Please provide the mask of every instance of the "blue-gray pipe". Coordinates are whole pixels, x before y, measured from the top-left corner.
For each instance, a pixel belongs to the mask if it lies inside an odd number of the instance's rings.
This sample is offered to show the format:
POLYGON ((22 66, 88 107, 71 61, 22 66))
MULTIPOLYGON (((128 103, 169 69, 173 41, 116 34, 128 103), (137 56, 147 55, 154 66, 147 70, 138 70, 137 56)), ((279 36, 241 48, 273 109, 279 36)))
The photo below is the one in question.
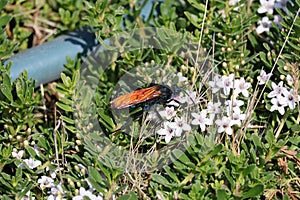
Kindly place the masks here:
MULTIPOLYGON (((77 55, 86 55, 95 48, 98 44, 95 36, 92 32, 87 29, 80 29, 65 35, 60 36, 50 41, 43 44, 24 51, 13 56, 4 62, 5 67, 9 62, 13 62, 10 71, 12 80, 17 79, 20 74, 25 70, 27 70, 29 78, 36 80, 36 85, 47 83, 60 78, 60 74, 64 69, 64 65, 66 62, 66 58, 68 55, 71 59, 75 59, 77 55)), ((151 12, 152 6, 155 1, 160 3, 160 0, 148 0, 142 10, 140 16, 145 20, 149 18, 151 12)))
POLYGON ((12 80, 17 79, 20 73, 26 69, 28 73, 28 77, 36 80, 36 86, 42 83, 47 83, 54 80, 59 78, 61 73, 64 69, 64 65, 66 62, 66 57, 68 56, 74 60, 78 54, 86 55, 98 44, 94 34, 87 29, 81 29, 74 32, 70 32, 69 34, 63 35, 43 44, 24 51, 13 56, 3 63, 5 66, 8 62, 12 62, 12 66, 10 72, 12 80))

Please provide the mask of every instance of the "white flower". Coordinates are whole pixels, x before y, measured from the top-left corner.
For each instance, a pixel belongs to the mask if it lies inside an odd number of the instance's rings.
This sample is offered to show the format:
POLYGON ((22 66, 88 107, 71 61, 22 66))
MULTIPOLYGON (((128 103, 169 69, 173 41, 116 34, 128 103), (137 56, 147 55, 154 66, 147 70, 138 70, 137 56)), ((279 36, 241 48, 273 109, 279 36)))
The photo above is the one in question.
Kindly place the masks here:
POLYGON ((282 27, 281 23, 282 21, 282 17, 279 15, 274 15, 274 19, 273 20, 274 24, 276 24, 279 28, 280 30, 282 27))
POLYGON ((173 100, 169 102, 165 105, 172 106, 173 106, 177 107, 182 104, 184 104, 187 100, 187 99, 186 95, 181 92, 180 91, 179 95, 174 96, 172 99, 173 100))
POLYGON ((93 191, 91 192, 95 191, 95 189, 92 185, 88 179, 87 177, 85 180, 89 187, 89 191, 93 191))
POLYGON ((191 130, 191 126, 184 121, 183 118, 181 118, 175 117, 175 123, 174 121, 176 128, 175 127, 176 132, 175 130, 175 135, 176 137, 180 137, 182 132, 183 131, 187 131, 191 130))
POLYGON ((91 191, 87 190, 83 189, 85 188, 80 187, 79 194, 78 196, 73 197, 73 200, 82 200, 86 199, 83 197, 87 197, 91 200, 103 200, 103 196, 104 195, 100 194, 97 196, 93 194, 92 193, 91 191))
POLYGON ((82 169, 87 170, 87 169, 83 164, 79 163, 78 165, 79 169, 82 169))
POLYGON ((261 70, 260 76, 257 77, 257 78, 259 82, 258 84, 261 85, 265 84, 269 79, 272 75, 272 73, 268 73, 268 74, 263 70, 261 70))
POLYGON ((273 14, 274 4, 275 0, 268 0, 270 1, 264 0, 260 0, 261 6, 258 10, 258 13, 265 13, 267 12, 269 14, 273 14))
POLYGON ((195 125, 199 125, 201 129, 201 131, 204 131, 206 127, 206 125, 210 125, 212 124, 211 120, 207 118, 207 110, 202 110, 199 114, 195 113, 191 113, 191 114, 195 119, 192 120, 191 124, 195 125))
POLYGON ((223 88, 223 85, 220 78, 216 75, 213 77, 213 81, 209 81, 208 83, 211 88, 213 94, 214 93, 215 93, 219 91, 220 89, 219 85, 221 85, 223 88), (220 84, 219 82, 220 82, 221 82, 220 84))
POLYGON ((245 120, 245 117, 246 115, 240 112, 242 111, 238 110, 235 110, 230 117, 231 117, 231 123, 232 125, 236 125, 241 126, 241 121, 245 120))
POLYGON ((234 85, 234 93, 237 94, 242 93, 244 97, 249 97, 248 87, 249 89, 251 86, 251 84, 247 82, 245 82, 245 79, 243 77, 240 79, 235 80, 234 85))
POLYGON ((157 133, 160 135, 165 136, 165 142, 168 143, 169 143, 173 136, 174 138, 176 130, 176 124, 174 122, 170 122, 166 121, 168 122, 164 122, 164 128, 160 129, 157 133))
POLYGON ((222 18, 226 18, 226 14, 224 9, 220 10, 218 10, 218 14, 221 14, 222 18))
POLYGON ((188 95, 182 92, 180 92, 180 93, 177 97, 173 98, 181 104, 185 103, 186 101, 187 103, 187 98, 189 98, 188 95))
POLYGON ((63 195, 64 195, 63 188, 62 190, 61 184, 56 185, 58 186, 54 185, 52 186, 51 189, 51 194, 48 198, 47 200, 61 200, 63 195))
MULTIPOLYGON (((229 6, 234 6, 241 1, 239 0, 229 0, 229 6)), ((233 10, 238 11, 239 8, 243 6, 244 6, 244 4, 240 4, 240 5, 234 8, 233 10)))
POLYGON ((30 159, 25 159, 23 160, 30 169, 33 169, 39 166, 40 164, 41 166, 41 161, 33 159, 34 158, 28 158, 30 159))
POLYGON ((283 94, 288 92, 286 88, 284 86, 283 88, 283 83, 281 80, 280 82, 277 86, 276 83, 272 82, 271 86, 272 86, 273 91, 270 92, 267 96, 268 98, 277 97, 283 95, 283 94))
POLYGON ((48 196, 47 200, 62 200, 61 196, 56 196, 51 194, 51 195, 48 196))
POLYGON ((256 28, 256 32, 259 34, 263 33, 264 32, 269 32, 271 25, 272 27, 271 22, 267 16, 266 16, 262 18, 263 19, 258 22, 259 26, 256 28))
POLYGON ((25 151, 21 150, 17 153, 16 152, 12 152, 12 157, 17 158, 15 159, 21 160, 22 156, 23 157, 24 152, 25 151))
POLYGON ((275 4, 274 5, 275 9, 276 8, 282 9, 286 14, 288 14, 287 5, 287 3, 289 3, 293 6, 294 6, 293 2, 290 0, 276 0, 275 4))
POLYGON ((231 119, 229 117, 223 116, 221 120, 220 119, 216 120, 216 124, 219 126, 218 131, 218 133, 220 133, 224 132, 229 135, 231 135, 233 130, 232 131, 231 125, 232 127, 231 119))
POLYGON ((291 75, 289 73, 286 77, 286 81, 287 81, 289 85, 292 85, 294 81, 291 75))
POLYGON ((169 120, 173 118, 176 114, 176 110, 175 112, 173 105, 172 107, 167 106, 165 109, 165 110, 159 112, 160 115, 166 117, 167 120, 169 120))
POLYGON ((42 176, 39 180, 38 178, 38 183, 39 183, 42 190, 44 190, 46 188, 51 188, 53 185, 54 180, 51 178, 46 176, 42 176))
POLYGON ((223 88, 223 91, 225 95, 228 95, 230 93, 230 89, 234 87, 233 86, 234 74, 230 74, 229 76, 222 76, 221 81, 218 82, 218 86, 221 88, 223 88))
POLYGON ((225 104, 227 107, 227 114, 230 115, 231 115, 231 112, 237 112, 239 111, 241 106, 244 105, 244 101, 236 99, 234 96, 232 99, 226 101, 225 104))
POLYGON ((186 97, 186 102, 190 105, 194 105, 199 103, 199 100, 197 98, 197 93, 194 91, 188 91, 186 97))
POLYGON ((271 103, 273 104, 270 109, 271 113, 272 112, 276 110, 278 110, 278 111, 282 116, 285 112, 285 111, 284 107, 287 106, 287 101, 284 97, 280 96, 276 97, 278 98, 273 98, 271 99, 271 103))
POLYGON ((210 119, 213 120, 216 114, 217 114, 221 113, 221 109, 220 108, 221 104, 220 102, 216 103, 213 103, 211 100, 209 103, 208 101, 207 108, 207 113, 210 114, 210 119))
MULTIPOLYGON (((35 197, 30 196, 30 192, 31 194, 30 190, 20 199, 23 200, 35 200, 35 197)), ((22 189, 22 191, 23 191, 23 190, 22 189)))
POLYGON ((40 149, 36 143, 34 146, 34 150, 39 157, 40 149))
POLYGON ((182 72, 178 72, 177 75, 178 79, 179 77, 179 82, 186 82, 187 81, 187 77, 184 77, 182 74, 182 72))
POLYGON ((296 95, 294 89, 292 89, 288 92, 284 92, 284 96, 288 105, 291 110, 293 110, 296 106, 297 98, 296 100, 296 95))
MULTIPOLYGON (((51 171, 49 166, 47 166, 46 169, 47 173, 49 171, 51 178, 54 179, 56 178, 57 172, 60 172, 58 171, 65 169, 61 167, 60 169, 56 168, 52 170, 51 171)), ((51 164, 57 166, 57 164, 53 162, 51 162, 51 164)))
POLYGON ((158 116, 158 114, 159 113, 159 116, 160 115, 165 113, 164 109, 163 111, 158 111, 158 112, 158 113, 156 112, 153 110, 149 110, 151 111, 147 111, 149 112, 147 113, 145 121, 149 121, 156 120, 158 116))
POLYGON ((229 4, 230 6, 234 6, 236 4, 240 2, 240 0, 229 0, 229 4))

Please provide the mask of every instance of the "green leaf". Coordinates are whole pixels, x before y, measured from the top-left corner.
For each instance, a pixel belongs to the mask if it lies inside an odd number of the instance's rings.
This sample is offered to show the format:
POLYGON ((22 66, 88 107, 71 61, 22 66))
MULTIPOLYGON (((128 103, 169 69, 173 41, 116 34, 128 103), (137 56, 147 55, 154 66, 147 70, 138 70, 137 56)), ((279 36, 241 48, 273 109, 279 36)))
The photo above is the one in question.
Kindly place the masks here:
MULTIPOLYGON (((250 156, 250 158, 254 161, 256 161, 256 157, 257 159, 256 154, 256 149, 255 151, 252 147, 249 152, 250 156)), ((258 151, 259 151, 259 150, 258 149, 258 151)))
POLYGON ((19 79, 15 82, 16 93, 18 97, 21 101, 22 102, 24 102, 24 95, 25 97, 24 93, 26 92, 24 88, 23 87, 22 81, 19 79))
POLYGON ((52 149, 49 143, 49 140, 46 140, 45 137, 41 136, 42 137, 39 137, 38 141, 38 145, 40 148, 44 148, 47 152, 52 153, 52 149))
POLYGON ((273 132, 271 131, 269 131, 267 132, 265 137, 267 141, 270 146, 275 142, 275 137, 273 132))
POLYGON ((164 169, 169 176, 177 183, 181 183, 180 182, 175 173, 172 172, 170 167, 168 166, 164 166, 164 169))
POLYGON ((76 128, 74 126, 66 125, 65 124, 65 128, 69 130, 69 131, 74 133, 76 130, 76 128))
POLYGON ((103 191, 102 187, 98 184, 96 180, 91 177, 89 177, 88 179, 89 183, 93 186, 94 189, 95 187, 96 191, 100 192, 104 192, 103 191))
POLYGON ((256 134, 252 134, 252 138, 253 142, 256 147, 260 147, 261 149, 262 145, 261 142, 261 138, 257 135, 256 134))
POLYGON ((2 174, 1 172, 1 176, 7 181, 11 180, 11 175, 3 172, 2 174))
POLYGON ((73 110, 72 106, 64 104, 65 103, 60 102, 56 102, 56 105, 60 108, 67 112, 73 112, 73 110))
POLYGON ((291 129, 293 133, 299 133, 300 131, 300 125, 299 124, 295 124, 291 126, 291 129))
POLYGON ((112 177, 111 179, 112 172, 111 174, 105 165, 104 167, 102 163, 101 165, 99 161, 98 163, 101 170, 108 180, 111 185, 112 181, 112 177))
POLYGON ((70 124, 74 124, 75 123, 73 119, 70 118, 65 116, 61 116, 60 119, 61 119, 65 122, 69 123, 70 124))
POLYGON ((193 14, 189 12, 184 12, 184 13, 188 19, 195 27, 200 28, 201 28, 201 23, 200 25, 198 16, 193 14))
POLYGON ((6 186, 6 190, 12 190, 13 192, 14 188, 9 184, 11 183, 7 180, 4 180, 1 176, 0 179, 0 183, 3 185, 0 187, 5 188, 4 186, 6 186))
POLYGON ((255 36, 251 33, 249 35, 248 33, 248 38, 250 42, 254 48, 258 46, 258 43, 255 36))
POLYGON ((3 82, 0 87, 1 92, 2 92, 7 99, 11 102, 13 101, 12 90, 11 80, 7 73, 4 73, 2 74, 3 78, 3 82))
POLYGON ((177 159, 183 163, 184 164, 190 167, 194 168, 195 166, 186 155, 184 152, 178 149, 174 149, 173 152, 172 152, 176 159, 177 159))
POLYGON ((266 53, 262 51, 259 53, 260 58, 263 62, 268 68, 272 68, 272 67, 268 61, 267 62, 266 53))
POLYGON ((214 156, 218 154, 218 153, 222 151, 223 147, 223 145, 222 144, 218 144, 217 146, 214 147, 216 148, 212 149, 214 150, 209 153, 210 156, 214 156))
POLYGON ((247 199, 252 197, 256 197, 261 194, 263 193, 264 189, 264 188, 263 184, 258 184, 256 185, 252 188, 243 194, 242 199, 247 199))
POLYGON ((228 194, 227 196, 226 190, 222 189, 217 189, 216 194, 218 200, 227 200, 228 198, 228 194))
POLYGON ((114 128, 114 123, 112 117, 105 114, 104 110, 102 109, 98 109, 99 117, 100 117, 99 120, 103 125, 110 130, 112 130, 113 126, 114 128))
POLYGON ((179 170, 184 170, 182 171, 186 170, 186 165, 180 162, 172 157, 171 158, 172 162, 175 166, 175 168, 177 168, 179 170))
POLYGON ((70 77, 67 76, 63 73, 61 73, 61 78, 65 86, 69 88, 71 86, 72 82, 70 78, 70 77))
POLYGON ((234 188, 235 183, 231 173, 230 174, 230 170, 229 169, 225 169, 224 172, 225 175, 231 186, 231 190, 235 189, 234 188))
POLYGON ((243 170, 243 175, 246 176, 252 172, 256 167, 256 165, 254 164, 252 164, 248 166, 247 165, 246 169, 243 170))
POLYGON ((5 15, 1 17, 0 18, 0 26, 6 26, 12 18, 13 17, 9 15, 5 15))
POLYGON ((22 180, 22 168, 17 168, 15 178, 16 176, 16 181, 19 182, 22 180))
POLYGON ((73 105, 74 103, 72 102, 74 101, 67 98, 63 98, 65 97, 61 98, 60 97, 59 101, 67 105, 73 105))
POLYGON ((267 43, 263 43, 263 45, 267 51, 270 51, 270 48, 268 44, 267 43))
POLYGON ((33 187, 33 183, 31 183, 25 187, 20 193, 19 191, 19 197, 21 200, 23 196, 24 197, 28 191, 32 189, 33 187))
POLYGON ((1 0, 0 3, 0 9, 1 11, 8 2, 7 0, 1 0))
POLYGON ((182 185, 186 185, 188 182, 192 182, 191 181, 194 177, 195 175, 192 173, 191 173, 185 177, 185 178, 181 183, 182 185))
POLYGON ((91 176, 94 180, 101 180, 102 178, 100 174, 95 168, 91 167, 88 168, 88 169, 91 176))
POLYGON ((205 5, 204 4, 200 4, 198 1, 194 0, 187 0, 192 6, 202 12, 206 11, 205 10, 205 5))
POLYGON ((35 150, 31 147, 29 146, 27 147, 26 148, 26 149, 32 158, 35 158, 36 154, 35 150))
POLYGON ((116 199, 119 200, 138 200, 138 196, 132 191, 130 191, 129 194, 127 194, 123 195, 116 199))
POLYGON ((170 188, 172 186, 165 177, 162 176, 158 174, 153 174, 151 177, 152 180, 160 184, 162 184, 162 185, 170 188))
POLYGON ((94 142, 103 141, 103 137, 100 133, 96 132, 90 132, 89 135, 88 134, 90 140, 94 142))

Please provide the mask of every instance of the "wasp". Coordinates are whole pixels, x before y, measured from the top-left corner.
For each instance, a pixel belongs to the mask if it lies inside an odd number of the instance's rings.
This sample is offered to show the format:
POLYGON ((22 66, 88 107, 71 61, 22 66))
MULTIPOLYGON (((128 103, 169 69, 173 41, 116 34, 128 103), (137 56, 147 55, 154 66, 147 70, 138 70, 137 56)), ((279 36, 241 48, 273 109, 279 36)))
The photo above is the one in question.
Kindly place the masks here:
MULTIPOLYGON (((164 85, 157 84, 151 83, 149 87, 138 89, 134 91, 117 97, 110 102, 111 109, 116 110, 118 110, 129 109, 130 117, 134 120, 139 119, 141 124, 142 120, 144 119, 140 117, 144 115, 144 111, 149 111, 149 110, 152 105, 161 104, 165 104, 173 100, 172 98, 176 93, 175 89, 171 89, 171 87, 164 85)), ((124 129, 124 125, 120 128, 119 128, 112 133, 114 133, 118 132, 120 130, 124 129)), ((157 111, 156 112, 158 117, 161 119, 161 117, 157 111)))
POLYGON ((155 104, 164 104, 169 102, 174 99, 171 98, 177 93, 177 92, 171 89, 169 86, 157 84, 153 84, 149 87, 145 88, 136 90, 130 93, 125 94, 118 97, 112 100, 110 103, 112 109, 123 109, 127 108, 131 109, 142 106, 143 105, 149 106, 155 104))

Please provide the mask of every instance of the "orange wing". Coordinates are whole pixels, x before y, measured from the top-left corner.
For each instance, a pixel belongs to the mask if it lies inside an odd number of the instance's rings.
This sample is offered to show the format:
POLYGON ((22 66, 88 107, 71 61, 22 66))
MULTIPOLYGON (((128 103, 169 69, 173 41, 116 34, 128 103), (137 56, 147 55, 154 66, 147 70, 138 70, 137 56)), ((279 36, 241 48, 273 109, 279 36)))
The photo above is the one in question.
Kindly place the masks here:
POLYGON ((162 94, 161 93, 159 84, 154 86, 138 90, 135 91, 124 95, 122 95, 116 98, 110 102, 112 108, 117 109, 121 109, 126 108, 133 105, 145 102, 149 100, 157 97, 162 94))

